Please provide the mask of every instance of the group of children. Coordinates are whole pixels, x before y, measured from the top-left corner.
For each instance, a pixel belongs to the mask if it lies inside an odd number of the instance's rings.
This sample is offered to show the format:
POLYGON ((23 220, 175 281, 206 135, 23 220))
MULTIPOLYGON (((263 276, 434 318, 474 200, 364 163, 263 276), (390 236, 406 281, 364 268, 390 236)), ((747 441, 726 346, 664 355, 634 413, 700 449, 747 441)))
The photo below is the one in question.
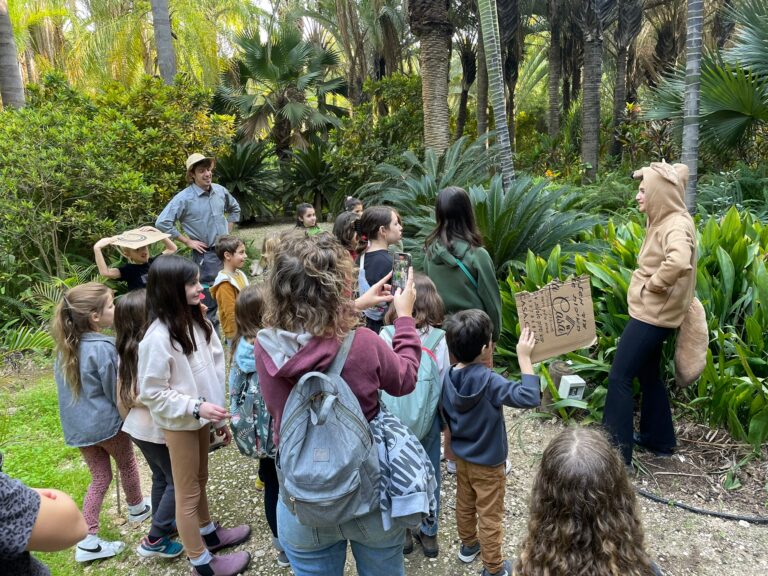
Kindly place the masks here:
MULTIPOLYGON (((229 234, 218 238, 215 251, 224 265, 210 292, 217 299, 222 332, 232 352, 229 410, 224 397, 224 348, 200 306, 202 289, 196 264, 177 256, 167 240, 165 254, 150 261, 147 249, 124 253, 132 262, 128 267, 108 268, 101 253, 109 238, 94 245, 100 272, 111 278, 144 278, 147 290, 135 290, 120 298, 116 306, 110 288, 93 282, 68 290, 57 309, 53 328, 58 354, 56 373, 62 424, 67 445, 79 447, 93 478, 83 505, 89 535, 76 547, 76 560, 83 561, 112 556, 123 550, 124 544, 98 538, 98 514, 111 477, 110 456, 117 461, 128 505, 129 520, 139 522, 152 515, 152 526, 137 549, 141 556, 177 557, 184 551, 197 575, 238 574, 251 561, 247 551, 221 556, 213 552, 246 541, 251 527, 223 528, 211 520, 206 493, 208 454, 212 436, 228 444, 231 434, 224 422, 236 413, 236 391, 245 376, 268 374, 267 387, 275 386, 270 360, 258 358, 258 350, 270 350, 269 333, 262 328, 318 324, 316 333, 337 332, 347 308, 307 311, 308 317, 296 317, 296 311, 307 305, 289 285, 292 277, 302 287, 316 278, 302 266, 271 271, 264 286, 250 285, 242 269, 246 259, 244 242, 229 234), (152 472, 151 500, 142 495, 131 440, 139 447, 152 472), (114 324, 115 340, 102 333, 114 324), (100 413, 99 419, 82 419, 87 413, 100 413)), ((502 406, 533 407, 540 403, 540 388, 530 360, 535 336, 525 327, 516 346, 523 381, 510 382, 489 368, 495 326, 487 313, 473 308, 444 317, 444 305, 434 284, 426 275, 414 275, 411 306, 399 305, 404 316, 411 316, 421 344, 420 372, 426 363, 437 375, 430 384, 439 390, 439 401, 429 405, 428 425, 419 438, 438 480, 434 496, 440 506, 440 430, 448 430, 457 470, 456 519, 461 544, 458 559, 468 563, 481 555, 484 575, 512 575, 512 568, 502 549, 507 439, 502 406)), ((282 253, 283 263, 303 258, 305 268, 319 265, 331 246, 339 246, 353 258, 334 261, 325 281, 351 286, 352 261, 357 256, 359 290, 384 293, 362 310, 366 326, 378 334, 385 325, 397 325, 398 307, 381 287, 393 270, 388 247, 401 241, 402 227, 398 213, 389 206, 364 207, 352 197, 333 229, 338 242, 320 232, 312 205, 302 204, 297 209, 297 226, 316 239, 315 244, 292 239, 281 249, 281 237, 272 237, 264 268, 273 269, 274 253, 282 253), (292 247, 300 246, 301 254, 288 254, 292 247)), ((281 539, 279 526, 286 526, 286 509, 279 510, 279 483, 273 454, 259 460, 259 477, 264 490, 264 507, 280 566, 291 566, 297 575, 308 574, 295 542, 297 526, 281 539)), ((428 557, 436 557, 439 508, 424 517, 419 527, 405 532, 397 546, 401 556, 411 552, 416 539, 428 557)), ((518 567, 524 567, 539 547, 529 543, 540 536, 532 529, 518 567)), ((396 328, 382 331, 381 337, 398 353, 396 328)), ((279 413, 273 396, 264 391, 270 414, 279 413)), ((297 351, 308 344, 307 336, 297 336, 297 351)), ((379 405, 361 401, 374 417, 379 405)), ((358 570, 365 575, 365 562, 358 561, 358 570)))

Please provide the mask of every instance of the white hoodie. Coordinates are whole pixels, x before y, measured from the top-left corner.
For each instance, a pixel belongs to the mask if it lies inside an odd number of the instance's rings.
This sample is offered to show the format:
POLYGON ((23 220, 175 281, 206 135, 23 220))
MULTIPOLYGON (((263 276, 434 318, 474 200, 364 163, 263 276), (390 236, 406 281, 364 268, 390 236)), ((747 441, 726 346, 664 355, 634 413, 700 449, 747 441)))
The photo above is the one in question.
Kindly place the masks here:
POLYGON ((224 352, 218 335, 213 331, 210 342, 206 343, 204 330, 195 323, 194 334, 196 349, 189 356, 183 353, 179 344, 172 341, 166 325, 159 320, 155 320, 149 327, 139 346, 138 374, 139 390, 138 398, 149 410, 156 424, 161 428, 171 430, 197 430, 209 423, 206 419, 195 419, 192 414, 196 401, 201 397, 219 406, 225 406, 225 379, 224 352))

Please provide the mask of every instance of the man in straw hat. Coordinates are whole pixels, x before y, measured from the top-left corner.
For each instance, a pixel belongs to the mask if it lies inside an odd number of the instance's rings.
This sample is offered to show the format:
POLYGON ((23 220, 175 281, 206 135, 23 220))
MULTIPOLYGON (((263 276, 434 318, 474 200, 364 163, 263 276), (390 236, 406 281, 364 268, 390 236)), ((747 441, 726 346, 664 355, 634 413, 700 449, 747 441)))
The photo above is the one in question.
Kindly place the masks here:
POLYGON ((208 308, 207 316, 218 330, 217 304, 210 294, 209 287, 223 266, 215 252, 215 242, 217 237, 231 232, 233 225, 240 220, 240 205, 224 186, 212 183, 212 175, 216 159, 195 152, 186 159, 186 178, 190 185, 175 195, 157 218, 155 226, 191 249, 191 257, 200 267, 200 281, 204 288, 205 299, 204 303, 208 308), (181 233, 176 227, 177 221, 180 225, 181 233))

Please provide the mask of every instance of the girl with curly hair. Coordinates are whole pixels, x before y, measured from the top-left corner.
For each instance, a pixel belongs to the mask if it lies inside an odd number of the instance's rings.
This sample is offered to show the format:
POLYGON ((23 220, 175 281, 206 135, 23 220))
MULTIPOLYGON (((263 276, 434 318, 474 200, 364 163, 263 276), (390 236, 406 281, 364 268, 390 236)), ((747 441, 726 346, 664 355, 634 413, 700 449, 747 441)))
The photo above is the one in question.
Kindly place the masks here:
POLYGON ((596 428, 571 427, 559 434, 546 448, 532 489, 528 530, 514 573, 518 576, 661 576, 660 570, 650 559, 644 548, 644 535, 634 491, 630 483, 622 460, 605 435, 596 428))
MULTIPOLYGON (((398 290, 392 299, 397 315, 391 348, 371 330, 357 326, 359 322, 358 304, 352 298, 355 274, 353 263, 344 247, 330 234, 322 233, 312 238, 294 232, 283 236, 265 285, 266 301, 263 323, 265 328, 259 331, 254 345, 257 371, 266 407, 273 418, 274 441, 279 451, 281 447, 280 431, 285 406, 292 389, 303 375, 313 370, 324 371, 331 365, 347 335, 354 330, 353 339, 341 375, 359 402, 365 418, 370 422, 379 415, 379 389, 400 397, 414 390, 422 348, 412 312, 416 295, 412 279, 403 291, 398 290)), ((382 512, 378 507, 370 512, 338 525, 315 527, 302 525, 283 500, 285 496, 282 490, 277 506, 277 532, 296 576, 339 576, 343 575, 348 540, 356 560, 357 573, 363 576, 404 576, 403 545, 405 530, 399 526, 384 527, 382 512)))

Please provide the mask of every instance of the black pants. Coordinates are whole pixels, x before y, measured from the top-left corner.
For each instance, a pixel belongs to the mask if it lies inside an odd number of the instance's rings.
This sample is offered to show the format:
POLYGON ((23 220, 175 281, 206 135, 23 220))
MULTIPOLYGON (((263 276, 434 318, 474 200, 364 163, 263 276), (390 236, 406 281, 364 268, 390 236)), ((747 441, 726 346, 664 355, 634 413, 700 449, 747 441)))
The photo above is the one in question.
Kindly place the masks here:
POLYGON ((272 458, 261 458, 260 462, 258 475, 264 484, 264 505, 266 518, 272 533, 276 539, 278 535, 277 522, 277 517, 276 513, 279 494, 279 484, 276 471, 275 460, 272 458))
POLYGON ((158 444, 133 438, 134 443, 138 446, 145 458, 152 473, 151 501, 153 510, 151 528, 148 536, 153 540, 167 535, 172 532, 175 520, 175 493, 170 458, 167 446, 163 444, 158 444))
POLYGON ((640 438, 643 444, 664 451, 671 451, 675 446, 676 442, 667 390, 660 376, 660 367, 663 345, 674 329, 659 327, 631 318, 619 341, 616 355, 609 376, 609 386, 604 410, 603 425, 621 450, 625 463, 631 463, 633 447, 633 379, 637 377, 641 386, 640 438))

